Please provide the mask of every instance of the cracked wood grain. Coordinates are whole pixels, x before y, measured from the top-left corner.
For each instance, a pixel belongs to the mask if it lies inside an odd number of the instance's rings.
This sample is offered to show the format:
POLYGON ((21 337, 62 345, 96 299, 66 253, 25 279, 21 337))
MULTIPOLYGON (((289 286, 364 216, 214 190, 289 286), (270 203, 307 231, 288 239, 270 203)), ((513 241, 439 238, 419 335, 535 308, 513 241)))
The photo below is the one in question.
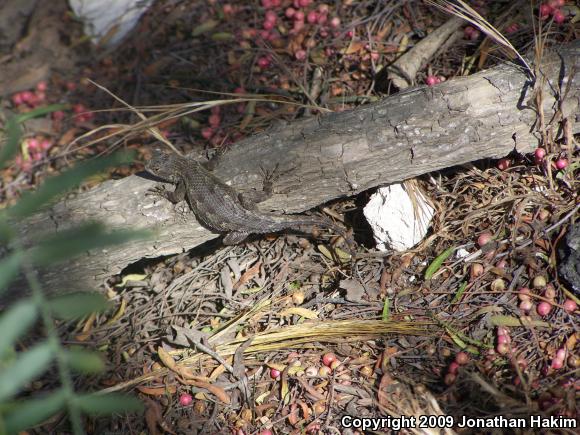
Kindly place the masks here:
MULTIPOLYGON (((269 169, 278 164, 281 177, 276 181, 272 198, 260 205, 260 209, 290 212, 301 212, 333 199, 354 195, 365 190, 480 159, 505 156, 515 148, 520 152, 531 152, 540 142, 534 130, 537 115, 532 107, 532 88, 526 76, 514 66, 505 64, 472 76, 453 79, 433 88, 423 87, 409 90, 354 110, 310 118, 277 127, 239 142, 223 155, 215 171, 218 176, 238 188, 259 187, 261 178, 260 166, 269 169)), ((190 213, 181 218, 168 201, 148 197, 144 193, 156 183, 134 174, 124 179, 108 181, 88 191, 66 199, 19 224, 20 233, 30 244, 43 234, 59 231, 90 219, 102 221, 114 229, 127 228, 155 229, 157 235, 151 240, 135 241, 125 245, 88 253, 60 267, 41 272, 45 287, 55 292, 93 288, 128 265, 142 259, 185 252, 217 236, 200 225, 190 213)), ((580 98, 579 76, 569 77, 580 54, 580 43, 576 42, 556 53, 544 63, 544 110, 548 120, 553 117, 558 106, 554 95, 561 80, 572 80, 564 110, 573 132, 579 133, 578 109, 580 98)))

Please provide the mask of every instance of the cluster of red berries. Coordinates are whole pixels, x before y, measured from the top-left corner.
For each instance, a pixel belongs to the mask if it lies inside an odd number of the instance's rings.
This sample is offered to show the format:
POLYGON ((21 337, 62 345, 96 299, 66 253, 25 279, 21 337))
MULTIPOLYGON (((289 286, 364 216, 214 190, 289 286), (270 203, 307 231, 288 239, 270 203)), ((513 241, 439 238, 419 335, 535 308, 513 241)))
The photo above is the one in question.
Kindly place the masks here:
POLYGON ((454 361, 451 362, 447 370, 447 373, 444 378, 445 385, 452 385, 455 381, 460 367, 466 365, 470 361, 469 355, 465 352, 460 352, 456 354, 454 361))
POLYGON ((444 81, 445 81, 445 78, 442 76, 428 75, 425 80, 426 85, 431 87, 444 81))
POLYGON ((561 24, 565 22, 567 17, 566 15, 560 8, 565 5, 565 0, 551 0, 546 3, 540 4, 539 9, 539 15, 541 19, 545 20, 551 15, 555 23, 561 24))
POLYGON ((464 38, 467 39, 474 41, 478 40, 480 38, 481 34, 480 30, 477 29, 471 26, 466 26, 464 29, 464 38))
POLYGON ((48 87, 47 83, 44 81, 40 81, 36 86, 34 90, 29 90, 18 92, 12 95, 11 99, 15 106, 25 106, 30 108, 34 108, 38 106, 46 101, 46 91, 48 87))

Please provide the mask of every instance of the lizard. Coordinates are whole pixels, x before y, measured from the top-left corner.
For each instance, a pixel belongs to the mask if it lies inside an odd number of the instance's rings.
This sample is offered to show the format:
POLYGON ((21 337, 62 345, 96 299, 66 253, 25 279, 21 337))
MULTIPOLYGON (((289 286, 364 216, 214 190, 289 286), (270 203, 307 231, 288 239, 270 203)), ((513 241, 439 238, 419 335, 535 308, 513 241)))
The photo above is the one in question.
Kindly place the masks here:
MULTIPOLYGON (((233 245, 241 243, 252 234, 264 234, 305 227, 312 228, 316 227, 330 229, 343 237, 354 255, 354 241, 347 235, 346 231, 332 221, 315 216, 301 215, 283 215, 260 211, 255 202, 224 182, 198 161, 190 157, 184 157, 174 153, 165 153, 157 149, 145 166, 145 170, 161 180, 175 185, 173 192, 160 188, 155 188, 154 193, 165 198, 175 204, 186 200, 199 222, 212 231, 224 234, 223 241, 224 245, 233 245)), ((267 195, 271 193, 271 179, 264 179, 264 191, 267 195)))

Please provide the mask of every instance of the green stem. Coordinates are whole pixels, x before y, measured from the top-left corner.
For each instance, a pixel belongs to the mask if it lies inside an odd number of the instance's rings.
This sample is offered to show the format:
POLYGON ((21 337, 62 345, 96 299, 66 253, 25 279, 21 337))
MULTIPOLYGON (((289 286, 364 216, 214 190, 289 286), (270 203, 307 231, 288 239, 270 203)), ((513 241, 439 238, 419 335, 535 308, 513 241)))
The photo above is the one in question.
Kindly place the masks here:
MULTIPOLYGON (((66 393, 68 410, 72 426, 73 431, 75 435, 84 435, 84 431, 80 411, 74 401, 75 394, 70 371, 65 356, 66 352, 60 343, 60 339, 54 324, 54 320, 48 306, 48 301, 43 292, 37 276, 30 263, 25 259, 23 262, 23 268, 24 274, 32 291, 32 298, 36 305, 40 313, 47 335, 47 340, 53 348, 63 390, 66 393)), ((15 240, 16 251, 23 252, 23 248, 21 244, 20 240, 15 240)))

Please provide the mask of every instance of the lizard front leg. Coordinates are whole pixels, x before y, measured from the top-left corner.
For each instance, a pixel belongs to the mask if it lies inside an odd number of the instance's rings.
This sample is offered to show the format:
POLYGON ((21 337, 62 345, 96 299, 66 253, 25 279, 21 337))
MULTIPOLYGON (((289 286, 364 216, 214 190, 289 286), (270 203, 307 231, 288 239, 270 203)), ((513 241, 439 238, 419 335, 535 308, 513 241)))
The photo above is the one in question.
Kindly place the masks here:
POLYGON ((185 183, 180 181, 176 185, 174 190, 172 191, 167 190, 164 185, 158 185, 150 189, 146 194, 153 196, 158 196, 166 199, 172 203, 177 204, 185 199, 186 191, 185 183))
POLYGON ((238 198, 244 207, 251 210, 258 210, 256 204, 263 202, 271 197, 273 193, 273 184, 282 174, 278 172, 278 165, 277 163, 273 170, 265 170, 262 168, 263 181, 262 182, 262 190, 253 190, 241 193, 238 193, 238 198))

